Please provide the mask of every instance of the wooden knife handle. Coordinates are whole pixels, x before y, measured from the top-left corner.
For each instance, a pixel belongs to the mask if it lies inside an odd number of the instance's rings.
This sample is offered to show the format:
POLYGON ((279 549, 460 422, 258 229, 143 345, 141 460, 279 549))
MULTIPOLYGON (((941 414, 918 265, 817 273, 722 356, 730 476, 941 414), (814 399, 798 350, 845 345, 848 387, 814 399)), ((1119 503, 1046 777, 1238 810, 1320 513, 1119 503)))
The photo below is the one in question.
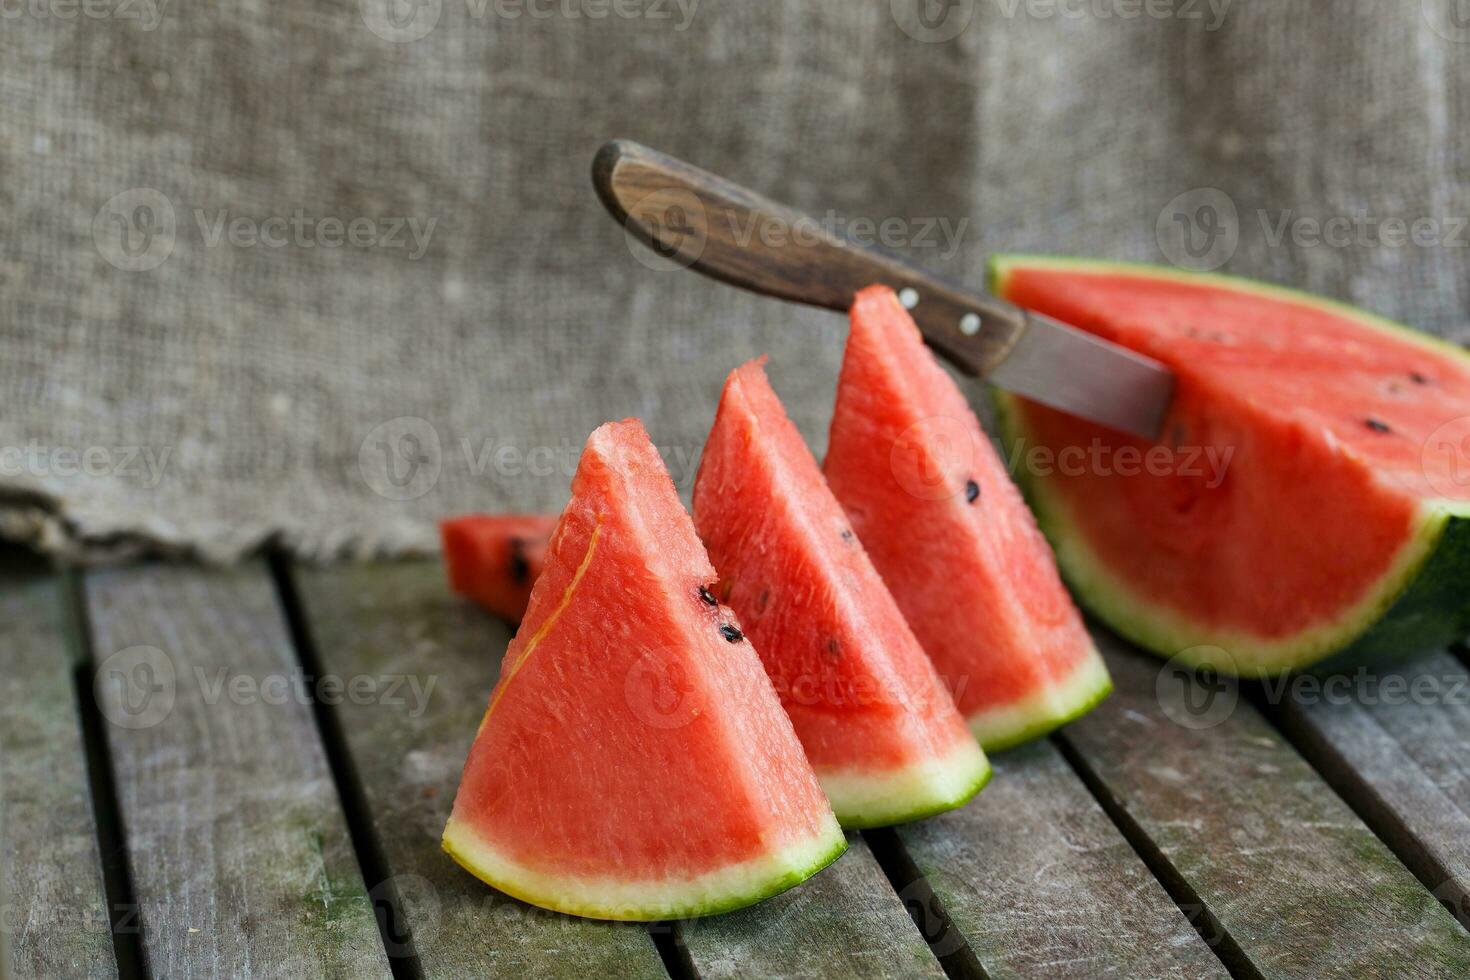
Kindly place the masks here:
POLYGON ((877 249, 852 242, 812 218, 691 165, 633 142, 618 139, 604 145, 593 160, 593 181, 603 203, 628 232, 673 263, 760 294, 847 312, 857 291, 871 284, 889 285, 905 300, 926 341, 965 372, 983 378, 1004 358, 1027 327, 1024 315, 1009 303, 950 284, 877 249))

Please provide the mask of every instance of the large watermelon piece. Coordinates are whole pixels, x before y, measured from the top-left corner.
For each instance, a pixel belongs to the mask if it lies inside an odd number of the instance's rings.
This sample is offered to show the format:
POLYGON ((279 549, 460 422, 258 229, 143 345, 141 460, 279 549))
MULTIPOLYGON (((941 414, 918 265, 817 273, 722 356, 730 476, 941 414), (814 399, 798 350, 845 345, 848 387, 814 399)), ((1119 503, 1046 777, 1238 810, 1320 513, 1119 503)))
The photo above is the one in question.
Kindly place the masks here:
POLYGON ((994 291, 1018 303, 1149 354, 1178 372, 1178 392, 1159 444, 1150 444, 1013 397, 1000 396, 1006 430, 1040 519, 1056 545, 1061 566, 1083 601, 1118 631, 1161 654, 1244 675, 1270 675, 1315 664, 1324 669, 1416 654, 1464 638, 1470 624, 1470 359, 1458 348, 1347 306, 1247 280, 1086 260, 1022 257, 999 258, 992 270, 994 291))
POLYGON ((951 691, 963 716, 986 750, 998 750, 1040 735, 1086 712, 1112 690, 1109 676, 1057 572, 1053 555, 961 391, 924 345, 916 325, 890 289, 873 286, 859 293, 851 312, 851 330, 842 365, 825 466, 826 477, 910 625, 951 691))
POLYGON ((524 620, 510 647, 468 760, 443 840, 445 849, 469 871, 505 893, 546 908, 595 918, 647 920, 703 915, 742 907, 793 886, 837 858, 847 844, 755 653, 731 611, 706 601, 717 578, 659 457, 639 422, 631 420, 599 427, 588 440, 524 620))
POLYGON ((503 618, 517 623, 524 615, 533 585, 543 568, 547 542, 557 523, 556 516, 537 514, 471 514, 443 521, 440 526, 444 557, 451 588, 503 618))
POLYGON ((871 827, 912 820, 963 805, 991 775, 989 765, 828 488, 814 458, 768 382, 761 361, 751 361, 729 374, 694 484, 694 522, 720 578, 720 594, 740 616, 840 822, 848 828, 871 827))

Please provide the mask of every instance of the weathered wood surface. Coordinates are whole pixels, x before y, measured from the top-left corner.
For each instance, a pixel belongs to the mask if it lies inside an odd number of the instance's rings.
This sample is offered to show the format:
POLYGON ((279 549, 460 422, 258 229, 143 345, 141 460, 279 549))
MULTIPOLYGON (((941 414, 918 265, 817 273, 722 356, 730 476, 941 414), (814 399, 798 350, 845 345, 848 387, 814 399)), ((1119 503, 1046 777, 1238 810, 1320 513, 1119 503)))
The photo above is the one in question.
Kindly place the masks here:
MULTIPOLYGON (((997 757, 997 778, 969 808, 915 825, 857 837, 843 860, 803 886, 741 913, 674 924, 676 976, 683 956, 700 977, 942 976, 936 952, 954 976, 1145 977, 1252 975, 1275 977, 1470 977, 1470 934, 1440 902, 1470 921, 1470 671, 1448 654, 1401 669, 1402 696, 1353 680, 1349 698, 1297 687, 1192 686, 1108 635, 1100 636, 1118 691, 1094 713, 1053 738, 997 757), (930 916, 929 889, 954 923, 947 933, 930 916), (897 894, 868 845, 900 880, 897 894)), ((496 675, 509 630, 447 592, 437 562, 293 570, 315 663, 326 674, 305 684, 273 581, 260 563, 228 572, 154 565, 91 573, 85 583, 99 702, 151 975, 386 976, 390 964, 372 912, 374 899, 388 899, 388 954, 405 954, 406 975, 667 976, 649 931, 544 913, 492 891, 447 860, 438 842, 463 761, 496 675), (381 877, 365 885, 348 828, 349 816, 381 877), (347 803, 345 813, 329 765, 336 746, 347 803), (309 699, 325 699, 326 747, 309 699)), ((63 581, 38 567, 0 566, 0 884, 13 976, 113 976, 117 971, 108 921, 63 581)))
MULTIPOLYGON (((989 977, 1123 978, 1227 977, 1228 973, 1051 743, 1044 740, 993 757, 996 775, 984 792, 966 808, 896 830, 899 839, 958 930, 989 977)), ((944 922, 935 921, 930 934, 943 937, 944 922)))
POLYGON ((681 937, 701 978, 773 977, 804 978, 841 977, 900 978, 941 978, 945 975, 861 835, 849 834, 849 850, 839 861, 810 880, 780 896, 739 912, 680 924, 681 937))
POLYGON ((389 967, 311 709, 296 689, 301 673, 270 577, 262 565, 254 563, 229 571, 151 565, 91 573, 85 583, 101 697, 149 971, 156 976, 368 977, 389 975, 389 967))
POLYGON ((467 752, 483 716, 509 636, 508 627, 449 593, 437 562, 299 569, 292 573, 323 672, 341 678, 373 678, 381 690, 398 679, 397 699, 335 706, 369 810, 369 823, 383 851, 388 880, 372 884, 377 895, 395 893, 426 976, 666 977, 656 945, 642 926, 601 923, 545 912, 502 895, 472 877, 441 851, 440 842, 467 752))
POLYGON ((1228 681, 1220 686, 1212 705, 1197 685, 1186 690, 1184 675, 1160 674, 1165 665, 1100 632, 1099 638, 1117 686, 1112 698, 1059 736, 1096 784, 1106 803, 1164 867, 1158 869, 1200 902, 1199 923, 1217 937, 1223 958, 1238 971, 1276 977, 1470 977, 1470 937, 1278 732, 1228 681))
POLYGON ((13 977, 105 977, 117 974, 74 681, 75 663, 67 642, 65 590, 60 577, 29 561, 7 554, 0 556, 0 748, 0 879, 0 926, 13 977))
POLYGON ((1441 654, 1395 670, 1348 674, 1339 682, 1302 677, 1285 686, 1266 685, 1264 690, 1281 726, 1311 762, 1429 888, 1465 925, 1470 926, 1470 673, 1462 661, 1448 654, 1441 654))

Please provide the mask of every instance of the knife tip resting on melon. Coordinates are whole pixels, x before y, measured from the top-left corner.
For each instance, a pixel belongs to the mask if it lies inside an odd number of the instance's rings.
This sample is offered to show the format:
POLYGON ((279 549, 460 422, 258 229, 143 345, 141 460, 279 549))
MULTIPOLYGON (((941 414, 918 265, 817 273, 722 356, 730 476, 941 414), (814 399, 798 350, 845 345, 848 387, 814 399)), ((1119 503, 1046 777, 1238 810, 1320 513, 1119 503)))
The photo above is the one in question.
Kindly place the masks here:
POLYGON ((1175 370, 1178 393, 1155 446, 997 391, 999 414, 1022 481, 1078 598, 1114 629, 1161 655, 1241 675, 1270 675, 1307 668, 1328 670, 1411 657, 1462 640, 1470 629, 1470 358, 1462 348, 1342 304, 1250 280, 1083 259, 1007 255, 992 263, 992 288, 998 295, 1154 357, 1175 370), (1099 461, 1083 467, 1057 465, 1065 451, 1099 461))

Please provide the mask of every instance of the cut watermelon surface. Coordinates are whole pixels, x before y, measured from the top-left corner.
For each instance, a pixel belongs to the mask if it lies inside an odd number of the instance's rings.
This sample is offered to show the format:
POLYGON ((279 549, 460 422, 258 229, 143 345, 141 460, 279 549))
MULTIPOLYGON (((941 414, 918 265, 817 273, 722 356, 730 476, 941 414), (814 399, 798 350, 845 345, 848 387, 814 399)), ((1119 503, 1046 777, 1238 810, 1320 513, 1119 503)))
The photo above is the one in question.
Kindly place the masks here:
POLYGON ((850 828, 878 826, 915 819, 962 805, 982 787, 991 769, 826 484, 814 458, 768 382, 761 361, 751 361, 728 377, 693 489, 694 522, 720 578, 719 595, 739 614, 840 822, 850 828))
POLYGON ((990 752, 1024 742, 1085 713, 1112 690, 1109 676, 1057 572, 1053 554, 965 398, 925 346, 912 319, 889 288, 874 286, 859 293, 851 312, 851 330, 841 370, 824 471, 833 492, 976 737, 990 752))
POLYGON ((502 618, 515 622, 524 616, 533 585, 543 568, 547 542, 557 523, 556 516, 515 514, 497 515, 464 515, 442 522, 440 527, 444 556, 451 587, 502 618))
POLYGON ((1177 372, 1179 389, 1159 443, 1151 445, 1011 396, 997 396, 1023 479, 1069 580, 1086 603, 1117 630, 1156 652, 1239 674, 1268 675, 1315 664, 1327 668, 1413 655, 1463 638, 1470 626, 1470 360, 1456 347, 1353 308, 1273 286, 1232 278, 1084 260, 1018 256, 999 259, 992 267, 993 289, 1006 298, 1157 358, 1177 372), (1086 465, 1058 466, 1063 451, 1088 459, 1086 465), (1038 468, 1038 448, 1055 462, 1038 468))
POLYGON ((640 423, 633 420, 601 426, 589 439, 524 620, 503 661, 501 676, 470 752, 444 838, 444 848, 469 871, 507 894, 549 909, 596 918, 646 920, 710 914, 751 904, 800 882, 841 855, 847 844, 756 655, 731 611, 704 600, 716 577, 670 479, 640 423))

